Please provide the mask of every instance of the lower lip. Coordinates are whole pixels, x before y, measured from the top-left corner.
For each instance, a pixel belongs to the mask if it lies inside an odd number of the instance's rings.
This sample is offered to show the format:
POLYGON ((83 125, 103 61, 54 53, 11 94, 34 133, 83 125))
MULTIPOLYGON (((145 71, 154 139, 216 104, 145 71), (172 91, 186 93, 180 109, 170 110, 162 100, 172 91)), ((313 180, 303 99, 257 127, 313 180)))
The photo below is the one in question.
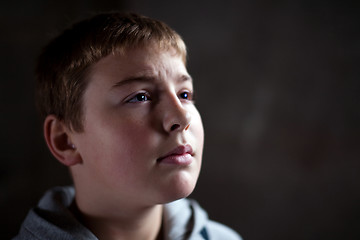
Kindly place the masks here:
POLYGON ((176 155, 171 155, 160 160, 159 159, 159 163, 164 164, 174 165, 183 166, 187 166, 191 164, 193 160, 193 158, 191 154, 187 153, 186 154, 176 155))

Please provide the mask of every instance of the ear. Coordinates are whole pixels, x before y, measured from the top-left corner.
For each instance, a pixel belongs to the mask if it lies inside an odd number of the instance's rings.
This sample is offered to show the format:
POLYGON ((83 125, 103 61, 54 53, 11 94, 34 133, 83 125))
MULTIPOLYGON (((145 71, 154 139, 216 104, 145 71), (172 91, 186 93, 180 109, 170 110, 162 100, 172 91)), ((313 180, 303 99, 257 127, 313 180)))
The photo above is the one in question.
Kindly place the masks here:
POLYGON ((72 166, 76 164, 81 163, 82 161, 81 157, 71 140, 70 132, 68 128, 63 121, 61 121, 53 115, 46 116, 44 123, 44 134, 46 142, 51 152, 57 160, 58 160, 63 164, 67 166, 72 166))

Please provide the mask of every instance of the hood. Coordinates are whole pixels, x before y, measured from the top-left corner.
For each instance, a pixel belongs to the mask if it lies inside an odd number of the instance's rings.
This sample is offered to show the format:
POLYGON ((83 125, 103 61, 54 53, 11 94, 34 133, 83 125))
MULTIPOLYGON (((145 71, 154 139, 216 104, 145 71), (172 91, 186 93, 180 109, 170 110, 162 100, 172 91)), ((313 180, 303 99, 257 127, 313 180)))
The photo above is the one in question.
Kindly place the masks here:
MULTIPOLYGON (((75 191, 73 187, 57 187, 48 191, 39 202, 38 206, 30 211, 22 225, 18 236, 12 240, 43 240, 47 239, 56 240, 77 240, 81 239, 94 240, 98 239, 92 232, 80 223, 69 209, 74 200, 75 195, 75 191)), ((196 201, 187 199, 181 199, 164 205, 163 220, 163 232, 165 240, 217 240, 221 239, 234 240, 241 240, 240 236, 230 229, 225 226, 208 219, 207 213, 202 209, 196 201)))
POLYGON ((170 203, 165 205, 164 210, 164 233, 166 237, 166 240, 176 240, 185 239, 198 240, 196 239, 202 240, 207 239, 203 237, 206 233, 203 232, 207 222, 208 222, 208 218, 207 214, 199 205, 196 201, 187 199, 182 199, 170 203))

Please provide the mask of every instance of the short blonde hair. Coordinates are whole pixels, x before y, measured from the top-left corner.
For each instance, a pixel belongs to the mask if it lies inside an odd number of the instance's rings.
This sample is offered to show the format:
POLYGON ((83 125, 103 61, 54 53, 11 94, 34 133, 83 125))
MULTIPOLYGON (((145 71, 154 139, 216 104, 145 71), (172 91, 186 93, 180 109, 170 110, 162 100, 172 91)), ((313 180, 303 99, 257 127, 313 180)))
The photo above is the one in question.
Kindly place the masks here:
POLYGON ((182 58, 186 65, 186 46, 180 35, 163 22, 133 13, 103 13, 82 21, 74 25, 49 43, 44 49, 38 60, 36 71, 37 86, 36 91, 37 105, 43 120, 49 115, 53 114, 60 120, 64 121, 67 126, 71 129, 78 132, 83 131, 82 112, 82 101, 84 92, 88 83, 87 78, 88 71, 91 66, 102 58, 117 51, 122 52, 128 49, 154 43, 163 49, 173 48, 182 58))

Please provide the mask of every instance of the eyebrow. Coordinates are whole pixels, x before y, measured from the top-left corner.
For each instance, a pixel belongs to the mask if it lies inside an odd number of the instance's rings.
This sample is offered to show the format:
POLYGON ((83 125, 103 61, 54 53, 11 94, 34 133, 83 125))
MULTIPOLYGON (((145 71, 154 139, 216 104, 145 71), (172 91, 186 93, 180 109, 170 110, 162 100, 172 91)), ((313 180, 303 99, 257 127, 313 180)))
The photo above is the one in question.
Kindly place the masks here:
MULTIPOLYGON (((126 78, 114 84, 112 88, 115 88, 130 84, 132 84, 138 82, 156 82, 157 77, 153 76, 141 75, 143 76, 135 76, 126 78)), ((177 82, 186 82, 188 81, 193 82, 193 80, 191 76, 189 75, 181 75, 177 80, 177 82)))

